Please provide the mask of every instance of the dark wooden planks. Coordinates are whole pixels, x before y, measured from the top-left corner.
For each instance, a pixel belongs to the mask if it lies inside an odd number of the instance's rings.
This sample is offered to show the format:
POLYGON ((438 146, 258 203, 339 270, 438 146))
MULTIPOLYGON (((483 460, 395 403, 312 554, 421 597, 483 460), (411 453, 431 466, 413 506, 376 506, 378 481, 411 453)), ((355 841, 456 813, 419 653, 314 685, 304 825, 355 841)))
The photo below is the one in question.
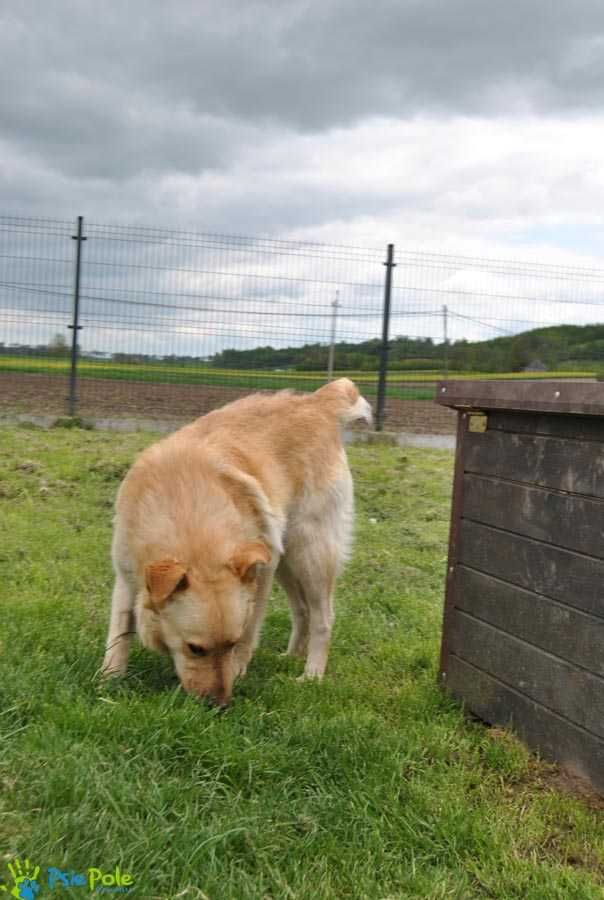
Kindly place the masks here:
POLYGON ((467 416, 461 412, 457 417, 457 433, 456 450, 448 552, 448 563, 445 584, 445 600, 443 614, 443 627, 439 670, 442 676, 448 655, 448 641, 451 628, 451 617, 454 611, 456 595, 455 584, 455 564, 457 560, 463 502, 463 470, 465 454, 464 449, 467 433, 467 416))
POLYGON ((511 728, 530 746, 538 750, 545 758, 557 761, 578 775, 592 782, 595 788, 604 794, 604 741, 574 725, 563 718, 495 679, 480 668, 475 667, 454 656, 450 656, 447 674, 447 685, 452 694, 465 702, 469 710, 489 723, 511 728))
POLYGON ((463 660, 488 671, 492 676, 544 706, 559 713, 564 717, 601 738, 604 738, 604 680, 599 677, 560 659, 536 647, 497 629, 457 609, 453 620, 450 644, 451 652, 463 660))
POLYGON ((577 664, 604 677, 604 619, 598 619, 543 596, 462 566, 458 566, 455 579, 457 608, 572 663, 577 664))
POLYGON ((536 487, 467 474, 464 477, 464 500, 463 517, 469 519, 556 545, 600 558, 604 558, 604 501, 569 494, 555 493, 536 487))
MULTIPOLYGON (((604 442, 604 418, 598 417, 575 416, 554 414, 492 411, 488 415, 488 430, 499 430, 521 434, 529 434, 549 436, 578 441, 595 441, 604 442)), ((569 448, 569 452, 573 452, 573 448, 569 448)))
POLYGON ((462 520, 456 561, 500 579, 565 603, 575 608, 604 617, 604 564, 602 560, 582 555, 514 534, 500 531, 472 521, 462 520))
POLYGON ((550 412, 558 414, 593 415, 604 416, 604 384, 583 382, 549 381, 453 381, 439 382, 435 399, 439 404, 459 409, 470 409, 491 410, 500 409, 536 412, 550 412))
POLYGON ((449 382, 439 386, 437 402, 458 409, 463 441, 459 442, 456 463, 455 508, 447 580, 447 605, 441 664, 442 683, 473 712, 491 723, 512 727, 532 747, 587 778, 604 794, 604 384, 449 382), (478 410, 487 414, 487 432, 468 432, 468 411, 478 410))
MULTIPOLYGON (((492 428, 489 420, 489 430, 483 433, 467 433, 465 445, 464 470, 468 472, 514 480, 563 491, 604 498, 604 445, 594 441, 582 442, 533 434, 518 434, 492 428)), ((604 434, 600 420, 588 420, 598 423, 604 434)))

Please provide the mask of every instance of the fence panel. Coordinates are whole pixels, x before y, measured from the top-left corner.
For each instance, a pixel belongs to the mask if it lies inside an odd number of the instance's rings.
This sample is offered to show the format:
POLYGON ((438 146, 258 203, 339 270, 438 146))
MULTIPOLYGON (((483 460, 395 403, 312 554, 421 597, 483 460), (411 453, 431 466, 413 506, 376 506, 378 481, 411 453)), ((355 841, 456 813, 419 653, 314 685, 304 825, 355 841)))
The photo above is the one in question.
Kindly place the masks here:
MULTIPOLYGON (((381 319, 384 251, 244 237, 172 232, 157 229, 89 224, 82 292, 82 346, 85 357, 94 357, 97 377, 80 386, 81 399, 100 410, 106 403, 143 416, 196 415, 251 390, 290 387, 309 391, 327 380, 331 337, 335 333, 335 373, 339 372, 339 349, 343 341, 354 345, 368 338, 378 341, 381 319), (293 345, 307 348, 297 361, 288 350, 293 345)), ((374 375, 368 390, 375 394, 374 375)))
MULTIPOLYGON (((382 338, 387 249, 93 223, 84 220, 80 285, 76 411, 84 417, 186 420, 251 390, 288 387, 312 391, 331 375, 350 374, 376 407, 382 338)), ((432 404, 435 382, 444 374, 455 377, 524 378, 558 377, 595 378, 604 370, 604 326, 599 324, 604 293, 604 270, 431 253, 396 246, 390 308, 388 370, 384 395, 385 427, 434 432, 453 430, 453 414, 432 404)), ((0 407, 1 411, 60 414, 69 411, 69 386, 77 223, 60 220, 0 216, 0 407)))
POLYGON ((3 407, 15 412, 44 411, 44 396, 56 410, 64 411, 67 400, 67 383, 64 376, 71 338, 68 326, 72 321, 74 261, 74 223, 70 221, 0 216, 0 364, 2 376, 0 382, 0 399, 3 407))
MULTIPOLYGON (((554 378, 595 379, 604 369, 604 325, 600 325, 604 300, 604 270, 579 267, 420 252, 397 247, 397 272, 392 301, 388 396, 421 403, 434 397, 434 384, 439 377, 517 379, 554 378)), ((438 430, 443 421, 434 413, 432 428, 438 430)))

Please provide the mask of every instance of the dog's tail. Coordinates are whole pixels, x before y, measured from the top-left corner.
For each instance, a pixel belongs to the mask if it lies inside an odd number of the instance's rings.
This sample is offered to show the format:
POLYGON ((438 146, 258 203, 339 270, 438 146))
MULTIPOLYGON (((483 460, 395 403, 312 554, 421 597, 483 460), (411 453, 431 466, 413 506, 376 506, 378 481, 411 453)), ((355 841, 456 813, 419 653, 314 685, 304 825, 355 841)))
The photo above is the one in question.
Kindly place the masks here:
POLYGON ((373 420, 372 411, 370 406, 366 399, 362 397, 356 385, 349 378, 341 378, 325 385, 315 392, 314 397, 335 414, 342 425, 346 425, 356 421, 362 420, 371 425, 373 420))

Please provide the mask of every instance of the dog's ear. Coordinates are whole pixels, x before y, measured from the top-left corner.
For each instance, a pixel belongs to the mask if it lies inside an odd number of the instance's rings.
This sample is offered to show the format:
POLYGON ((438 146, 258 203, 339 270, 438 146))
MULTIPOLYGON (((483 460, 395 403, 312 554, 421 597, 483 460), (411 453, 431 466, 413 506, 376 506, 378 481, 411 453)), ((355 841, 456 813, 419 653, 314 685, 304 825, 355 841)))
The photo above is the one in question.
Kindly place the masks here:
POLYGON ((154 608, 158 608, 177 590, 184 590, 188 585, 186 570, 179 562, 168 558, 146 566, 145 571, 145 580, 149 595, 150 605, 154 608))
POLYGON ((271 555, 268 549, 263 543, 257 542, 241 544, 235 552, 229 563, 230 568, 243 583, 251 583, 257 576, 257 565, 270 563, 271 555))

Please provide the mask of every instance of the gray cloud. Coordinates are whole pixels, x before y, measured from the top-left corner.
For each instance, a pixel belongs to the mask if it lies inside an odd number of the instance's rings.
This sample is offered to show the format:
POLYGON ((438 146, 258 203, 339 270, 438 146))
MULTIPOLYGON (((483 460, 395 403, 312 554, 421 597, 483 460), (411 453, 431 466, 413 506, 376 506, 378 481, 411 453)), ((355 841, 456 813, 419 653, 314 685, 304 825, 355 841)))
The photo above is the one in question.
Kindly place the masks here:
POLYGON ((604 166, 599 149, 599 117, 604 97, 604 7, 598 2, 553 3, 549 0, 376 0, 371 5, 353 0, 249 0, 144 0, 96 6, 65 0, 43 5, 30 0, 6 0, 0 11, 0 196, 3 210, 25 214, 73 217, 82 212, 89 220, 154 224, 238 233, 291 235, 338 242, 434 241, 435 236, 453 234, 458 242, 502 241, 530 233, 535 244, 544 226, 554 244, 556 224, 594 226, 604 199, 604 166))
POLYGON ((476 0, 379 0, 371 4, 346 0, 309 0, 305 2, 249 2, 217 0, 165 3, 140 0, 119 6, 58 2, 44 6, 31 2, 10 3, 0 22, 0 76, 3 86, 0 110, 3 137, 24 151, 41 155, 58 171, 89 177, 126 177, 135 172, 166 169, 191 173, 228 166, 246 144, 261 142, 267 133, 286 130, 305 134, 349 126, 370 116, 403 118, 421 114, 476 114, 494 116, 513 110, 552 112, 600 108, 604 95, 604 7, 598 2, 555 3, 544 0, 510 0, 506 4, 476 0))
MULTIPOLYGON (((402 257, 414 248, 493 257, 527 250, 546 261, 599 265, 604 246, 604 164, 600 149, 604 78, 604 9, 600 0, 565 3, 548 0, 334 0, 134 0, 120 5, 58 0, 48 5, 28 0, 6 0, 0 9, 0 200, 3 212, 72 219, 81 212, 93 238, 92 222, 127 223, 378 247, 374 270, 337 273, 330 262, 324 285, 314 286, 316 264, 275 259, 275 277, 263 285, 247 260, 239 278, 212 280, 210 263, 192 261, 188 275, 178 272, 178 252, 166 260, 163 274, 153 265, 129 282, 121 268, 104 268, 95 283, 86 269, 90 309, 104 297, 97 324, 90 318, 84 338, 88 349, 140 349, 140 339, 159 351, 210 352, 228 344, 287 343, 298 331, 299 319, 269 315, 274 304, 328 308, 335 282, 379 280, 367 290, 379 310, 384 244, 394 240, 400 258, 393 330, 440 335, 433 311, 407 321, 404 310, 433 308, 451 287, 461 292, 450 299, 452 336, 482 336, 480 317, 485 295, 506 292, 491 278, 471 271, 437 272, 402 257), (107 325, 122 300, 164 291, 175 315, 146 310, 157 317, 147 337, 107 325), (237 298, 249 314, 218 320, 213 313, 177 312, 187 294, 204 303, 206 297, 237 298), (174 319, 174 336, 166 331, 165 318, 174 319), (285 270, 301 282, 278 280, 285 270), (454 310, 474 317, 454 319, 454 310)), ((45 300, 12 284, 5 288, 4 340, 19 340, 30 325, 10 310, 45 308, 34 328, 42 341, 53 335, 70 301, 73 245, 66 225, 64 269, 59 272, 9 264, 8 281, 49 281, 59 289, 45 300)), ((527 296, 541 297, 538 313, 523 302, 505 312, 517 324, 523 316, 544 321, 592 321, 598 307, 555 304, 536 283, 527 296)), ((339 333, 355 338, 379 333, 379 317, 346 318, 342 310, 339 333)), ((127 253, 144 264, 149 247, 130 244, 111 250, 113 263, 127 253)), ((326 339, 330 318, 317 314, 306 324, 316 339, 326 339)), ((356 313, 367 297, 345 294, 340 297, 356 313)), ((103 249, 98 234, 84 249, 89 258, 103 249)))

